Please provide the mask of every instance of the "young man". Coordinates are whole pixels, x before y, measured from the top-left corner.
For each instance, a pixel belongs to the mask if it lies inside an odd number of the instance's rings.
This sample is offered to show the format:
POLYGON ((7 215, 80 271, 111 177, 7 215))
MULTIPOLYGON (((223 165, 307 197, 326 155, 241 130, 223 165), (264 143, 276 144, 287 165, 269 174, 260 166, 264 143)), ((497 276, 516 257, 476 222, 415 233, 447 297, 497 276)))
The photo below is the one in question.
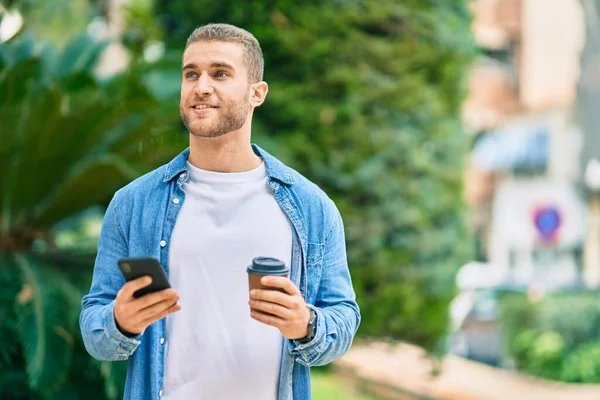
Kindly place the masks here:
POLYGON ((258 41, 249 33, 232 25, 214 24, 198 27, 189 38, 183 57, 180 115, 190 133, 190 147, 169 163, 131 183, 116 193, 105 214, 90 293, 84 297, 80 323, 87 351, 99 360, 129 360, 125 399, 212 400, 304 400, 311 399, 309 367, 326 364, 342 356, 349 349, 360 319, 347 265, 342 219, 333 202, 314 184, 250 142, 253 110, 264 102, 269 86, 262 80, 264 60, 258 41), (172 288, 135 298, 132 293, 150 283, 148 276, 126 283, 116 263, 123 257, 157 257, 166 270, 172 288), (290 277, 264 277, 262 284, 282 290, 253 290, 249 296, 246 268, 256 256, 271 256, 283 260, 291 269, 290 277), (250 307, 268 314, 250 311, 250 307))

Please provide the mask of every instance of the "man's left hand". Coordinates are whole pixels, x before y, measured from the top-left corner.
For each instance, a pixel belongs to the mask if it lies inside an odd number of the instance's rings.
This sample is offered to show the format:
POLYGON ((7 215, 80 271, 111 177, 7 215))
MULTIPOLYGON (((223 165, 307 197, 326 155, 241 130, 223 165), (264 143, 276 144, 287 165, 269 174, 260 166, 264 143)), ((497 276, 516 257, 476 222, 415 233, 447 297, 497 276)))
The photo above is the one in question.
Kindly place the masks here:
POLYGON ((286 277, 270 276, 266 276, 261 279, 262 285, 284 290, 284 292, 273 290, 255 289, 251 290, 249 304, 254 309, 251 313, 251 317, 256 320, 279 329, 282 335, 291 340, 305 338, 308 332, 308 324, 310 317, 310 312, 298 288, 294 285, 292 281, 286 277))

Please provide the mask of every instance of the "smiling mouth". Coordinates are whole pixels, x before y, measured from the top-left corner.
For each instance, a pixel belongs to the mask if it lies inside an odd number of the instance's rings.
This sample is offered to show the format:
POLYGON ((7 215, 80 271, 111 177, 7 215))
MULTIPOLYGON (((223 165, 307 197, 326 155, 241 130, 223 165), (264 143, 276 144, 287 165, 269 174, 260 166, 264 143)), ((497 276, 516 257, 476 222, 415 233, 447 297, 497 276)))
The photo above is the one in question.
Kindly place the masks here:
POLYGON ((197 110, 214 109, 218 108, 217 106, 207 105, 196 105, 191 107, 191 108, 197 110))

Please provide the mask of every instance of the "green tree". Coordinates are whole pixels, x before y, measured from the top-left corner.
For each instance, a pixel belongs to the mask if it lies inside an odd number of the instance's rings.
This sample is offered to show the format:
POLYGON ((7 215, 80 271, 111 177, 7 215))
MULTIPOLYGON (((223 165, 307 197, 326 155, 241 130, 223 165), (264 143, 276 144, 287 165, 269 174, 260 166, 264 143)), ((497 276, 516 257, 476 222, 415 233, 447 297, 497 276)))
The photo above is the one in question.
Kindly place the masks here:
POLYGON ((88 356, 83 348, 78 327, 81 297, 89 288, 95 251, 74 253, 60 248, 55 241, 57 224, 94 206, 107 204, 115 191, 147 170, 164 162, 175 154, 175 138, 164 134, 170 129, 153 114, 159 104, 140 81, 135 70, 101 82, 94 77, 93 70, 105 45, 82 35, 73 39, 59 52, 49 46, 42 46, 25 37, 0 44, 0 186, 0 340, 0 398, 47 399, 101 399, 118 397, 124 378, 123 364, 100 363, 88 356))
POLYGON ((227 22, 247 29, 257 37, 263 49, 270 92, 267 101, 255 114, 254 139, 322 187, 338 205, 345 220, 349 261, 363 316, 360 332, 371 335, 393 336, 431 347, 446 330, 447 306, 453 292, 453 273, 468 257, 462 211, 460 176, 467 143, 459 121, 464 78, 474 52, 466 1, 428 0, 338 0, 312 0, 300 2, 288 0, 240 2, 236 0, 157 1, 154 8, 164 28, 170 49, 180 56, 187 37, 196 26, 211 22, 227 22))

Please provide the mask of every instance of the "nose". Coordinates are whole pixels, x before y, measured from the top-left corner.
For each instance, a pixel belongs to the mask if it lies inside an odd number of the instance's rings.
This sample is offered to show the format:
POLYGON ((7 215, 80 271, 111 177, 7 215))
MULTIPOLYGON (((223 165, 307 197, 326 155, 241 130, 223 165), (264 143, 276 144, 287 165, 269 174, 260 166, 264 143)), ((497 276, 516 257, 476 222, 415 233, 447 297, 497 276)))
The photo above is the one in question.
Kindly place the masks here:
POLYGON ((201 74, 196 83, 196 85, 194 89, 195 93, 200 97, 204 97, 209 96, 213 93, 214 89, 207 74, 201 74))

